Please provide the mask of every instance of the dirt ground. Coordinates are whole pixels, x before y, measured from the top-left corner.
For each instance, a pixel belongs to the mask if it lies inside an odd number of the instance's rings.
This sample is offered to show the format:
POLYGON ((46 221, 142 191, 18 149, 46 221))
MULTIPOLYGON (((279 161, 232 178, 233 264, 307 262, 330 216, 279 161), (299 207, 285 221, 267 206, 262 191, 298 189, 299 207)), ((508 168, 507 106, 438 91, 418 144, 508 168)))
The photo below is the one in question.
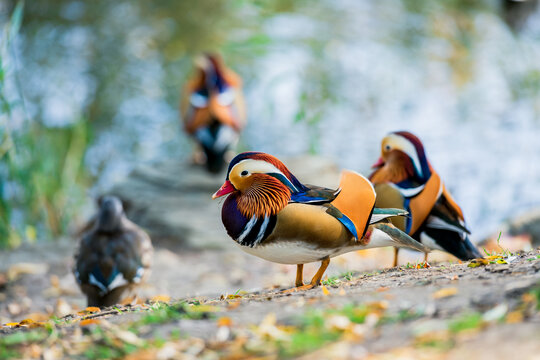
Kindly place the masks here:
MULTIPOLYGON (((156 308, 156 304, 98 312, 91 317, 102 322, 89 326, 115 330, 110 334, 124 334, 120 329, 131 329, 141 345, 118 354, 135 358, 249 358, 255 356, 266 358, 288 357, 382 359, 457 358, 496 359, 519 355, 519 359, 540 359, 540 249, 516 255, 503 254, 475 267, 470 267, 468 263, 432 262, 432 268, 415 268, 421 255, 406 251, 401 257, 402 266, 396 268, 376 269, 389 265, 393 250, 385 249, 368 253, 353 253, 333 260, 324 286, 308 291, 283 293, 294 281, 294 267, 273 264, 245 254, 233 246, 224 250, 189 251, 156 246, 153 274, 148 284, 142 289, 142 297, 169 301, 169 308, 156 308), (207 316, 176 316, 169 311, 176 308, 180 299, 207 316), (166 311, 167 317, 154 323, 146 321, 153 311, 166 311), (142 322, 146 324, 133 330, 133 326, 142 322)), ((64 342, 53 342, 51 348, 37 347, 32 354, 24 353, 26 357, 56 358, 69 355, 77 358, 114 358, 118 355, 70 353, 89 334, 95 339, 96 332, 78 332, 73 315, 85 308, 85 302, 78 290, 70 270, 74 245, 67 240, 38 248, 26 247, 0 257, 4 283, 0 289, 0 314, 2 323, 18 322, 25 318, 38 319, 54 316, 67 321, 55 323, 64 342)), ((1 331, 8 337, 20 329, 15 326, 4 326, 1 331)), ((306 281, 315 272, 317 265, 305 268, 306 281)), ((77 320, 85 319, 80 311, 77 320)), ((0 339, 0 356, 4 345, 0 339)))

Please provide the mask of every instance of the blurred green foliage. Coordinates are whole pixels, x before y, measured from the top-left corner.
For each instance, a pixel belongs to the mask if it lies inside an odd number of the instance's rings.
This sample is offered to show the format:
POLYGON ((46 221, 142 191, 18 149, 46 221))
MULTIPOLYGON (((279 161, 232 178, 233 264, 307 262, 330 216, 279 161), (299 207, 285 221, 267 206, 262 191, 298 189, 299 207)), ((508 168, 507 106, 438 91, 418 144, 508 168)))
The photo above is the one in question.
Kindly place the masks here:
POLYGON ((8 58, 12 53, 12 46, 22 21, 23 3, 19 1, 10 20, 4 30, 1 46, 0 69, 0 99, 2 103, 0 115, 0 171, 2 175, 0 185, 0 247, 14 247, 19 245, 23 239, 34 241, 38 237, 57 237, 66 231, 75 211, 81 204, 85 196, 85 189, 89 184, 89 178, 82 161, 90 139, 88 123, 82 118, 67 127, 47 127, 38 121, 25 118, 25 110, 19 93, 14 100, 9 99, 5 92, 7 75, 16 80, 16 71, 13 60, 8 58), (22 125, 13 128, 16 109, 21 117, 22 125))

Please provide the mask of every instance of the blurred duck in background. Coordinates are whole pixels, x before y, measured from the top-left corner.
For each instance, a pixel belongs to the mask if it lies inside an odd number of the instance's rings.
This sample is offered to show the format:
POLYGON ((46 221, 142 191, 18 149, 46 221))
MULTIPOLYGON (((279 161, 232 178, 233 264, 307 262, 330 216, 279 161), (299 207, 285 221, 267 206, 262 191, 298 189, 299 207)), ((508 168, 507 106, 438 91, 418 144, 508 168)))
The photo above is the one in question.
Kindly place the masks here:
MULTIPOLYGON (((440 178, 428 161, 421 141, 414 135, 408 132, 401 131, 391 133, 382 140, 380 160, 373 165, 374 171, 369 177, 375 186, 377 195, 376 206, 381 207, 393 207, 405 209, 411 214, 408 218, 398 218, 391 220, 396 226, 430 249, 442 250, 451 254, 462 260, 466 260, 483 257, 467 236, 471 233, 466 226, 462 210, 453 199, 440 178)), ((394 267, 398 262, 398 249, 395 248, 394 267)), ((427 261, 427 252, 423 261, 427 261)))
POLYGON ((297 265, 296 288, 308 289, 319 285, 331 258, 350 251, 386 246, 407 247, 422 251, 427 249, 388 222, 389 217, 407 215, 406 211, 399 209, 385 209, 375 208, 375 192, 370 182, 362 176, 352 171, 343 171, 339 189, 329 189, 317 186, 302 184, 285 166, 281 161, 271 155, 259 152, 246 152, 236 156, 229 165, 225 183, 213 196, 214 199, 228 194, 222 208, 222 220, 228 234, 243 251, 272 262, 297 265), (303 264, 321 260, 321 266, 309 284, 303 285, 303 264))
POLYGON ((99 209, 97 214, 90 222, 89 229, 82 234, 75 258, 74 274, 82 291, 87 297, 88 306, 106 307, 127 301, 135 297, 135 289, 149 276, 153 250, 151 240, 146 233, 126 217, 120 200, 113 196, 104 196, 98 201, 99 209))
MULTIPOLYGON (((237 142, 241 131, 245 124, 246 114, 244 99, 242 91, 242 80, 238 75, 224 65, 222 58, 215 54, 206 54, 196 59, 195 64, 196 72, 193 78, 187 82, 182 93, 181 104, 181 112, 185 131, 194 138, 205 154, 205 163, 208 170, 213 173, 217 173, 221 171, 226 163, 226 157, 227 151, 233 148, 237 142)), ((202 155, 199 149, 197 157, 202 155)))

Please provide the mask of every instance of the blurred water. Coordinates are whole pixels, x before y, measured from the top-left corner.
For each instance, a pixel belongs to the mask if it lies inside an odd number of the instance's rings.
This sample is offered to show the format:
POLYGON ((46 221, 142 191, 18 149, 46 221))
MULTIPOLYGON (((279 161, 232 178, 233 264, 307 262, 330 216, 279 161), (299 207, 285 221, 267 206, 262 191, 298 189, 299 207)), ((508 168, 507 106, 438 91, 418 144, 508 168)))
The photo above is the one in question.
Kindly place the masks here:
MULTIPOLYGON (((261 16, 252 5, 243 3, 240 13, 257 17, 255 21, 236 22, 226 41, 234 43, 255 34, 262 34, 270 39, 261 54, 246 53, 250 48, 224 52, 232 67, 244 77, 250 119, 241 141, 244 147, 286 156, 314 151, 333 159, 341 165, 367 174, 377 157, 381 138, 390 131, 409 129, 423 140, 429 158, 461 205, 476 240, 498 229, 501 220, 540 206, 540 95, 540 13, 533 14, 519 36, 514 35, 497 15, 497 7, 491 2, 483 8, 462 10, 468 15, 459 15, 437 2, 422 5, 420 10, 411 9, 409 1, 386 0, 374 2, 338 0, 306 3, 290 12, 261 16)), ((134 3, 118 2, 102 15, 99 30, 87 24, 68 28, 44 26, 33 36, 22 39, 29 52, 23 55, 24 81, 30 116, 39 116, 49 126, 61 126, 89 113, 88 101, 99 94, 110 109, 107 126, 96 126, 96 139, 85 159, 87 165, 98 178, 93 192, 104 191, 127 174, 137 164, 165 157, 187 159, 191 144, 178 125, 177 97, 189 66, 188 58, 171 62, 155 45, 156 39, 170 32, 171 21, 150 22, 134 3), (113 41, 123 57, 99 65, 113 86, 103 87, 95 69, 95 56, 88 43, 113 41), (51 58, 47 52, 52 43, 58 56, 51 58)), ((86 5, 80 2, 68 2, 60 15, 73 21, 84 15, 86 5)))

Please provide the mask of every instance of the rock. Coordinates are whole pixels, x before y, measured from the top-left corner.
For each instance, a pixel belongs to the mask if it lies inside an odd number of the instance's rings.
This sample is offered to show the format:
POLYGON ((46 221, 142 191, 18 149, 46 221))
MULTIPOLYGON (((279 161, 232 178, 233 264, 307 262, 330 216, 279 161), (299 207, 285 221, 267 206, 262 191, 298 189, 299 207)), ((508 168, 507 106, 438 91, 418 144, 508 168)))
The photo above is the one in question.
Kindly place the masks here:
MULTIPOLYGON (((147 231, 154 242, 169 243, 195 248, 225 248, 235 246, 227 235, 221 221, 221 205, 223 200, 212 200, 211 195, 224 183, 225 173, 213 175, 200 167, 169 160, 149 165, 142 165, 134 170, 124 181, 115 185, 109 193, 117 196, 123 201, 128 217, 147 231)), ((313 156, 302 156, 283 160, 285 164, 302 182, 337 188, 339 181, 339 168, 329 160, 313 156)))

